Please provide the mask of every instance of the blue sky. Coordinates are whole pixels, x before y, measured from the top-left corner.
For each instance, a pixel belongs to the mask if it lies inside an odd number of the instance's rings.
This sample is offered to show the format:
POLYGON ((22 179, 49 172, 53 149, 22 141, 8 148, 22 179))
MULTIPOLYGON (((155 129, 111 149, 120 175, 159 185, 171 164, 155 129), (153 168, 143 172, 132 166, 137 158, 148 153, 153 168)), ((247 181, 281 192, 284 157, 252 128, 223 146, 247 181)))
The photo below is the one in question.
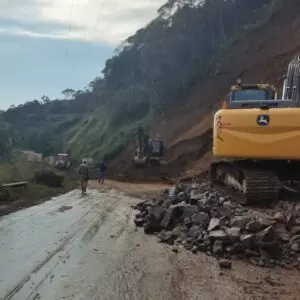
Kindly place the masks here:
POLYGON ((35 99, 39 99, 43 94, 52 98, 59 97, 62 90, 66 88, 80 89, 85 87, 95 77, 100 75, 106 59, 112 55, 115 48, 127 37, 146 24, 156 15, 156 10, 166 1, 162 0, 0 0, 0 9, 0 109, 6 109, 11 105, 17 105, 35 99))

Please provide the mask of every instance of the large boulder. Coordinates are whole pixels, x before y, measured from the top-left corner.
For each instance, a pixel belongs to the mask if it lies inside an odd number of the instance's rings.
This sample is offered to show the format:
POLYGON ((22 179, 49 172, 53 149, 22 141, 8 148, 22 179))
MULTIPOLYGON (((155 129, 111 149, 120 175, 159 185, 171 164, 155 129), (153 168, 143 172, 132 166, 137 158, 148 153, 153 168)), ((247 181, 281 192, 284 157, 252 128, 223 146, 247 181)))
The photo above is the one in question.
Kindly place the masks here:
POLYGON ((144 226, 144 232, 147 234, 151 234, 160 230, 161 229, 161 225, 160 224, 167 210, 159 206, 156 206, 151 209, 150 209, 149 213, 147 217, 147 220, 144 226))
POLYGON ((182 214, 182 211, 180 207, 179 206, 175 206, 169 208, 164 215, 164 216, 161 222, 161 228, 165 229, 169 229, 173 228, 176 223, 177 222, 178 222, 182 214))
POLYGON ((36 183, 48 186, 49 187, 63 187, 64 177, 51 170, 39 170, 34 172, 34 179, 36 183))

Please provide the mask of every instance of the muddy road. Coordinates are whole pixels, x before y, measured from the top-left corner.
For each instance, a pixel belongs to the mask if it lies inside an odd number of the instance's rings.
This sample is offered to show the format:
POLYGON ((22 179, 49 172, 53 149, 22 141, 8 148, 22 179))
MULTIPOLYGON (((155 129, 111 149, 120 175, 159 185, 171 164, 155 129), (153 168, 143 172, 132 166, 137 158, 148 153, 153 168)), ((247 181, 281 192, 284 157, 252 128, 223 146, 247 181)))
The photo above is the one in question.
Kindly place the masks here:
POLYGON ((88 196, 82 198, 79 191, 74 191, 37 206, 0 218, 0 268, 0 300, 28 300, 83 299, 119 300, 202 299, 297 299, 300 291, 298 284, 298 272, 283 270, 267 270, 254 268, 240 262, 234 262, 232 271, 221 271, 214 259, 204 255, 194 255, 182 249, 177 253, 172 252, 170 247, 158 243, 153 236, 146 236, 135 228, 133 220, 134 214, 130 206, 135 204, 139 200, 127 196, 113 189, 95 190, 89 190, 88 196))

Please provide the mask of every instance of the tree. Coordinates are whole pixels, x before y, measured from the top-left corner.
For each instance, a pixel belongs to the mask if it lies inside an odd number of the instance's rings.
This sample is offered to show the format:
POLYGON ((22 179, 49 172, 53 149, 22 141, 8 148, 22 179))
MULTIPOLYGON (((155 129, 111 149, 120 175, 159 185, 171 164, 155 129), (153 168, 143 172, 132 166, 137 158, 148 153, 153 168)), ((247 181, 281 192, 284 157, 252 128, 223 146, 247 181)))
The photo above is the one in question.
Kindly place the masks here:
POLYGON ((75 90, 68 88, 62 91, 63 96, 67 99, 71 99, 75 96, 73 95, 77 92, 75 90))
POLYGON ((46 104, 50 102, 52 100, 47 96, 44 95, 41 97, 42 103, 46 104))
POLYGON ((5 122, 0 120, 0 160, 8 160, 10 157, 13 145, 13 133, 12 126, 9 124, 5 122))

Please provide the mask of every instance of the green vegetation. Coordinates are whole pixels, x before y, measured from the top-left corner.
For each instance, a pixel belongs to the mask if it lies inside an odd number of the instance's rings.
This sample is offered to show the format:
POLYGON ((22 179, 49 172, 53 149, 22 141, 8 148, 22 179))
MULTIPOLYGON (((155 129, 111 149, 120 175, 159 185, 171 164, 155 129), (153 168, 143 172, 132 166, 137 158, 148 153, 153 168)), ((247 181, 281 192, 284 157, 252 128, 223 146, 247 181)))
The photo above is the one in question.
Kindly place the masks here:
POLYGON ((47 164, 39 162, 25 162, 22 158, 18 153, 13 153, 9 162, 5 162, 0 165, 0 201, 12 201, 16 200, 20 198, 28 199, 30 201, 35 201, 57 195, 61 192, 65 192, 74 189, 76 186, 76 182, 66 178, 65 179, 63 187, 59 188, 52 188, 41 184, 37 184, 34 179, 34 172, 42 170, 52 170, 47 164), (21 192, 18 190, 9 189, 5 189, 1 188, 2 184, 14 182, 18 182, 19 181, 28 181, 29 184, 25 193, 21 192))
POLYGON ((92 156, 96 159, 104 155, 111 159, 118 155, 133 136, 133 131, 139 121, 146 124, 152 117, 163 113, 171 106, 179 106, 197 83, 219 71, 222 65, 222 57, 230 51, 230 47, 235 40, 245 36, 248 32, 264 25, 283 4, 283 0, 237 0, 233 1, 217 0, 170 0, 160 8, 158 17, 125 41, 116 51, 114 56, 107 61, 101 77, 95 78, 85 90, 74 91, 68 88, 62 92, 63 99, 51 100, 44 95, 40 101, 35 100, 10 109, 0 115, 3 123, 0 124, 4 139, 0 144, 0 156, 8 158, 11 147, 32 149, 45 155, 52 155, 56 152, 70 150, 75 157, 92 156))

